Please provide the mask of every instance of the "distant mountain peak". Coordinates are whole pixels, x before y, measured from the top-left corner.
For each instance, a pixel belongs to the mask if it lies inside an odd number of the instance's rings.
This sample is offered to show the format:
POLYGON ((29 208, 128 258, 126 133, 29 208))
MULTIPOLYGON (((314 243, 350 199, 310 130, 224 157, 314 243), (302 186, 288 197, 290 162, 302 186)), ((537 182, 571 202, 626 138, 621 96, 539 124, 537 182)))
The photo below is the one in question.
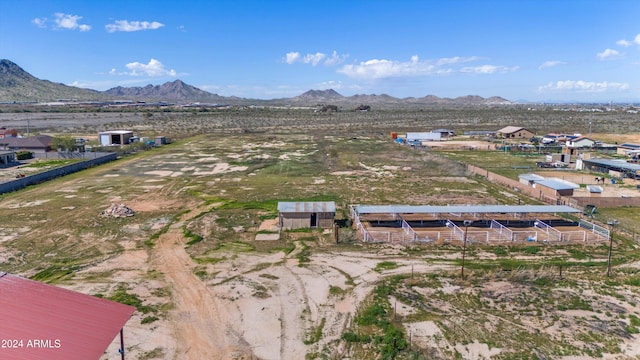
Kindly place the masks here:
POLYGON ((188 84, 179 79, 169 82, 160 85, 147 85, 143 87, 124 87, 118 86, 105 91, 105 93, 114 96, 140 99, 155 100, 188 101, 209 101, 218 102, 225 99, 219 95, 210 93, 188 84))
POLYGON ((336 100, 345 98, 333 89, 328 89, 326 90, 310 90, 300 95, 295 97, 294 99, 305 100, 316 100, 314 99, 323 100, 336 100))

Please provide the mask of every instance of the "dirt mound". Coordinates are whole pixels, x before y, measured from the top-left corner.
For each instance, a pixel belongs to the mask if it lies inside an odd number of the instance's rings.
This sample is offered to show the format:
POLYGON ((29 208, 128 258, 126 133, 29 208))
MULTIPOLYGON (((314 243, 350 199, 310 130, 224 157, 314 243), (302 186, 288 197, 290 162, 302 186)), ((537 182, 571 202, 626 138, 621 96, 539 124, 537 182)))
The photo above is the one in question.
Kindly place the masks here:
POLYGON ((123 204, 110 204, 112 205, 108 208, 102 211, 100 215, 104 217, 117 217, 115 218, 123 217, 127 217, 134 216, 135 213, 132 209, 128 207, 123 204))

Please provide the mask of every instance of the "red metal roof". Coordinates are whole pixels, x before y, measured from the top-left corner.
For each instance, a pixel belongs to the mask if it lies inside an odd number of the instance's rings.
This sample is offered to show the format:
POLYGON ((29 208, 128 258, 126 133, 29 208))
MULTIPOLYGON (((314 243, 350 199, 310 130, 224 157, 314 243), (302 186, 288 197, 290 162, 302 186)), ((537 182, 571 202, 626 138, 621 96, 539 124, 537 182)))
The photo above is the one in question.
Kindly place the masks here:
POLYGON ((0 272, 0 359, 6 360, 55 359, 76 360, 98 359, 120 331, 136 309, 130 306, 61 288, 16 276, 0 272))

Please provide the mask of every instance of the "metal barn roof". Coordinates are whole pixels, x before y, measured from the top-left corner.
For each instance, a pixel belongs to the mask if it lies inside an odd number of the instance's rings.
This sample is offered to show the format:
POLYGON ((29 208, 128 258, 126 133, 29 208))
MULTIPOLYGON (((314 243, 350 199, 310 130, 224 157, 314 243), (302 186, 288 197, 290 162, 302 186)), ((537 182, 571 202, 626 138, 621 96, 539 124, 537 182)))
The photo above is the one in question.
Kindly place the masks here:
POLYGON ((99 359, 136 309, 130 306, 61 288, 5 273, 0 272, 0 339, 11 340, 22 340, 22 343, 16 343, 17 348, 0 348, 0 357, 4 360, 58 359, 73 360, 99 359))
POLYGON ((421 206, 403 205, 356 205, 355 208, 358 214, 399 214, 422 213, 426 214, 431 213, 578 213, 582 211, 569 206, 559 205, 465 205, 435 206, 425 205, 421 206))
POLYGON ((527 181, 540 181, 545 179, 544 177, 536 174, 528 173, 526 174, 521 174, 520 173, 519 178, 527 181))
POLYGON ((629 163, 625 160, 613 159, 597 159, 591 158, 593 159, 586 159, 582 161, 586 164, 594 164, 598 165, 612 169, 617 169, 633 171, 640 171, 640 165, 633 163, 629 163))
POLYGON ((561 190, 565 190, 576 189, 580 187, 580 186, 574 183, 560 179, 556 178, 548 178, 550 179, 539 180, 541 181, 536 181, 536 183, 558 191, 561 190))
POLYGON ((328 202, 278 202, 278 211, 282 213, 293 213, 316 212, 336 212, 335 202, 332 201, 328 202))

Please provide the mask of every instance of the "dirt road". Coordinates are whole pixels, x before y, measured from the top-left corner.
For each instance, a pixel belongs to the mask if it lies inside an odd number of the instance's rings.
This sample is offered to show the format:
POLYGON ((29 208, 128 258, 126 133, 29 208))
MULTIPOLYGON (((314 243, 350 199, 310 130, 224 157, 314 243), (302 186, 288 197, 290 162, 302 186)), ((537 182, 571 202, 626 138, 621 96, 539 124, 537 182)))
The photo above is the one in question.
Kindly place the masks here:
POLYGON ((177 342, 176 357, 180 359, 254 359, 251 350, 236 343, 230 343, 227 328, 226 312, 220 310, 219 305, 211 290, 193 273, 192 269, 195 265, 184 249, 184 239, 182 235, 181 223, 172 224, 168 232, 160 236, 154 251, 155 255, 152 260, 159 270, 164 273, 171 287, 174 308, 171 312, 170 322, 173 324, 175 337, 177 342))

